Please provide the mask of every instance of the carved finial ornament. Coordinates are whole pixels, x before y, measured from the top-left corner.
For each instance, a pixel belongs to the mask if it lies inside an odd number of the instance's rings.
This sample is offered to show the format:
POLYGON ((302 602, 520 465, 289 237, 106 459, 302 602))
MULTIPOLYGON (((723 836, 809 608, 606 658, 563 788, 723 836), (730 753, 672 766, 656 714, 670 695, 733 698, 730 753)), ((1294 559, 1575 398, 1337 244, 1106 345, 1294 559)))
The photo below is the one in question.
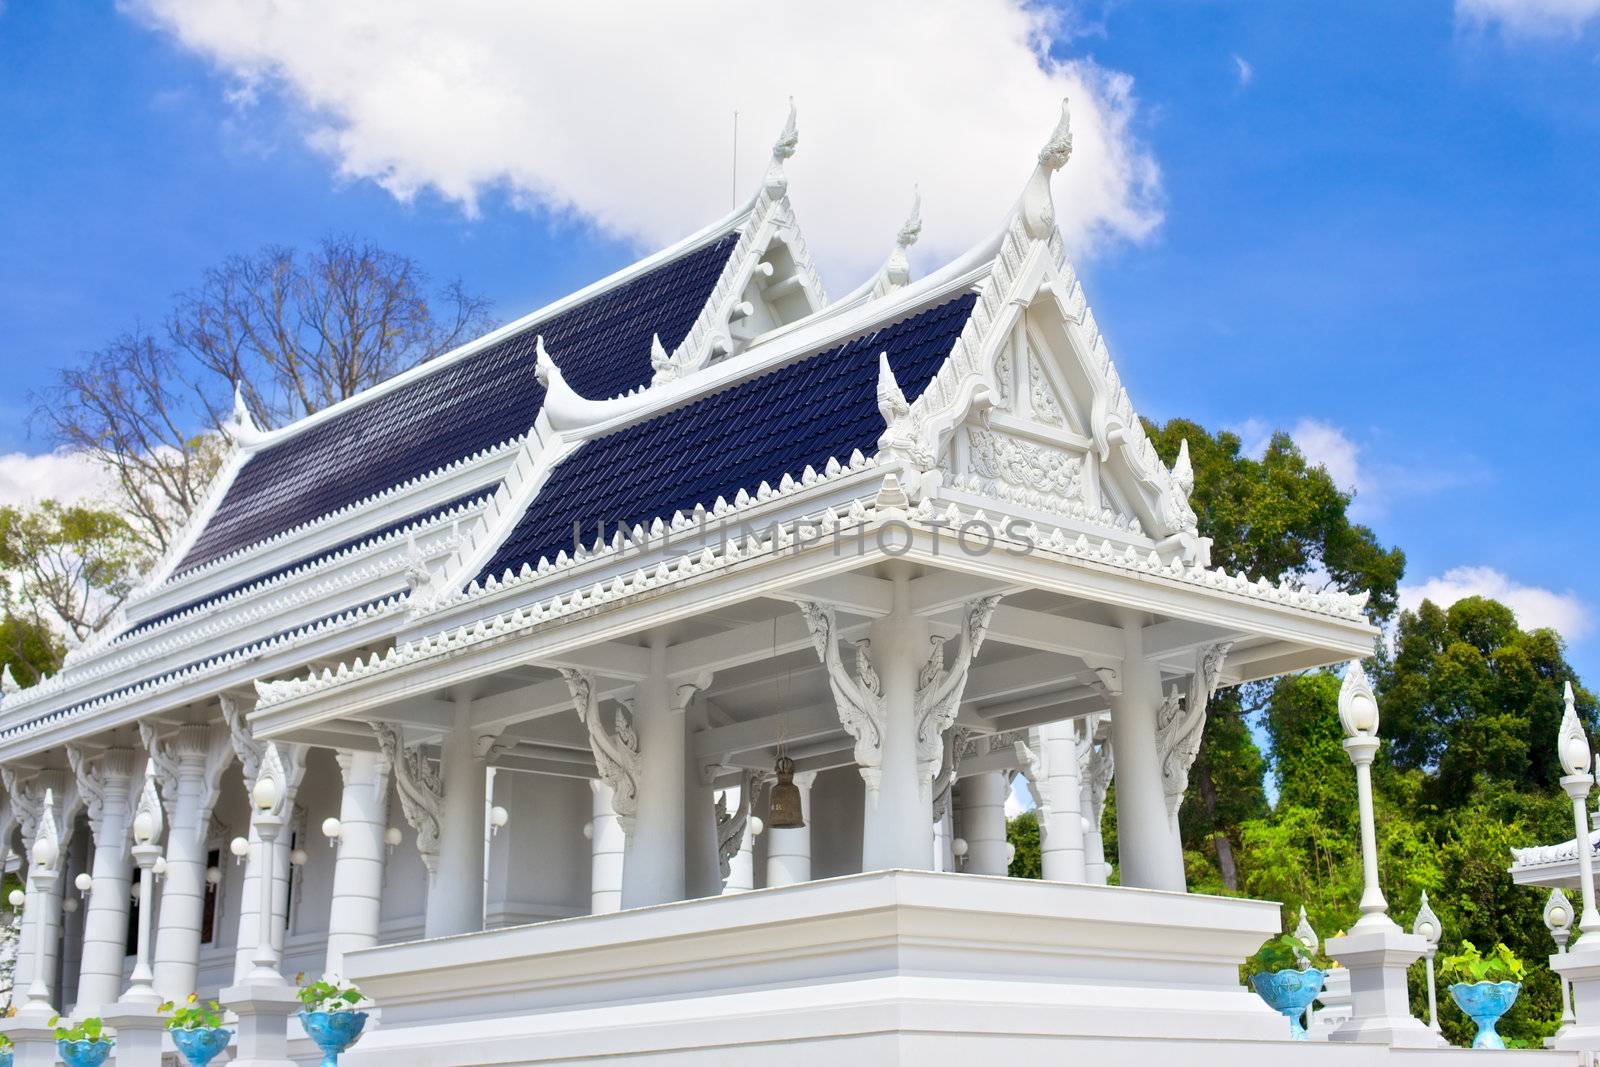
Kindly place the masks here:
POLYGON ((10 663, 6 663, 0 670, 0 695, 9 695, 19 692, 22 687, 16 680, 13 674, 10 663))
POLYGON ((236 378, 231 416, 223 428, 239 447, 248 448, 259 442, 263 434, 251 414, 243 392, 242 381, 236 378))
POLYGON ((1564 688, 1564 707, 1559 734, 1559 754, 1563 769, 1568 776, 1588 775, 1593 751, 1577 714, 1574 691, 1571 682, 1567 681, 1564 688))
POLYGON ((1559 887, 1552 890, 1544 906, 1543 917, 1546 927, 1554 934, 1564 934, 1570 931, 1574 918, 1573 908, 1569 900, 1559 887))
POLYGON ((1304 944, 1309 952, 1316 953, 1320 951, 1320 941, 1315 931, 1309 923, 1305 907, 1302 905, 1299 910, 1299 918, 1298 923, 1293 933, 1296 938, 1304 944))
POLYGON ((792 96, 789 102, 789 110, 786 123, 772 149, 771 160, 764 182, 765 191, 769 197, 776 199, 784 195, 787 188, 787 179, 783 166, 784 162, 795 154, 798 144, 797 113, 792 96))
POLYGON ((1347 738, 1375 737, 1378 731, 1380 714, 1376 698, 1366 674, 1359 660, 1352 660, 1342 681, 1338 704, 1339 716, 1347 738))
POLYGON ((1068 101, 1064 99, 1060 118, 1046 143, 1039 153, 1037 165, 1023 193, 1022 216, 1025 229, 1029 236, 1039 240, 1048 240, 1055 231, 1055 215, 1051 191, 1051 179, 1054 173, 1062 168, 1071 156, 1072 139, 1068 101))
POLYGON ((1442 936, 1442 924, 1430 905, 1425 888, 1422 892, 1419 910, 1414 920, 1412 932, 1421 937, 1431 945, 1437 946, 1442 936))

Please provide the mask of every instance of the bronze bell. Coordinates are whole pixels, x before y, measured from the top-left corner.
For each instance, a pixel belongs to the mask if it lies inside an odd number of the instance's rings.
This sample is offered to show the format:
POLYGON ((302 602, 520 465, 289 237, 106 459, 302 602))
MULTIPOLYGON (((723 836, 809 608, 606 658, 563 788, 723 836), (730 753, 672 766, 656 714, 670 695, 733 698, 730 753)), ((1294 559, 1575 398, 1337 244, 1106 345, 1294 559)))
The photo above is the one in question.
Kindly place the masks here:
POLYGON ((775 763, 776 782, 770 790, 767 826, 774 829, 796 829, 805 827, 800 790, 793 780, 795 769, 794 761, 786 756, 780 756, 775 763))

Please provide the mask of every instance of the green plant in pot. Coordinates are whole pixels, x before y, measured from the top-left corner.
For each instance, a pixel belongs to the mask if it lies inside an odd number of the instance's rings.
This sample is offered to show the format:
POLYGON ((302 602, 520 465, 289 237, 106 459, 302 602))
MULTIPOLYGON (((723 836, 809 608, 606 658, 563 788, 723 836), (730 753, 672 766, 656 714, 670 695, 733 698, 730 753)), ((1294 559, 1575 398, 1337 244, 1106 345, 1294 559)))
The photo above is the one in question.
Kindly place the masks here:
POLYGON ((1502 1049, 1506 1046, 1495 1028, 1498 1021, 1514 1004, 1520 991, 1525 972, 1524 964, 1516 954, 1503 943, 1497 943, 1488 954, 1481 953, 1472 942, 1463 940, 1458 953, 1445 957, 1442 963, 1442 976, 1456 1005, 1479 1026, 1471 1047, 1502 1049))
POLYGON ((365 996, 357 987, 331 973, 317 981, 299 986, 298 995, 304 1008, 299 1016, 306 1033, 324 1053, 323 1067, 336 1067, 339 1055, 358 1040, 368 1019, 367 1012, 358 1010, 367 1003, 365 996))
POLYGON ((12 1067, 13 1061, 13 1044, 9 1036, 0 1033, 0 1067, 12 1067))
POLYGON ((181 1008, 170 1001, 160 1005, 159 1012, 167 1017, 166 1026, 176 1048, 192 1067, 205 1067, 228 1046, 234 1031, 224 1028, 222 1009, 216 1001, 200 1002, 197 994, 191 994, 181 1008))
POLYGON ((115 1045, 114 1033, 103 1025, 103 1021, 97 1017, 86 1018, 76 1023, 54 1015, 47 1024, 53 1028, 59 1054, 68 1067, 100 1067, 109 1057, 115 1045))
POLYGON ((1321 990, 1328 970, 1328 962, 1293 934, 1284 933, 1269 939, 1244 963, 1244 974, 1251 987, 1271 1007, 1289 1019, 1291 1039, 1308 1040, 1302 1021, 1304 1014, 1321 990))

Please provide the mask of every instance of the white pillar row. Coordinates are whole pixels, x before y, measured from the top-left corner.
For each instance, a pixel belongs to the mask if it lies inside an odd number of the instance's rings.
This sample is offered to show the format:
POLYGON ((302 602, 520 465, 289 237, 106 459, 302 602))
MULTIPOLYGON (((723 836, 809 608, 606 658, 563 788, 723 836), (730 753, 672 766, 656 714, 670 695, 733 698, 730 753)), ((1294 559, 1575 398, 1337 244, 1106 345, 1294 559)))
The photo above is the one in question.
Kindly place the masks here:
POLYGON ((345 953, 378 944, 384 871, 387 851, 384 839, 388 821, 389 762, 381 754, 370 752, 339 750, 336 757, 344 783, 339 816, 340 825, 329 915, 326 972, 342 973, 345 953))
POLYGON ((1112 734, 1117 755, 1117 805, 1120 884, 1135 887, 1182 891, 1186 888, 1182 854, 1169 822, 1157 740, 1157 711, 1162 699, 1158 667, 1146 660, 1142 619, 1129 611, 1120 620, 1123 637, 1123 669, 1121 675, 1122 692, 1112 695, 1112 734))
POLYGON ((592 794, 592 817, 588 827, 591 844, 591 914, 605 914, 619 911, 622 906, 624 860, 627 840, 613 806, 614 789, 601 779, 591 779, 589 783, 592 794))
POLYGON ((1004 808, 1009 789, 1006 772, 996 771, 963 776, 954 786, 954 798, 956 833, 967 841, 965 873, 999 876, 1007 875, 1009 864, 1005 815, 1004 808))
POLYGON ((429 888, 425 922, 425 937, 439 937, 482 930, 484 921, 487 789, 487 763, 499 740, 498 733, 475 730, 471 723, 472 701, 465 693, 452 698, 452 723, 441 744, 440 776, 442 789, 437 869, 429 888))
POLYGON ((804 771, 795 773, 793 780, 799 792, 805 827, 782 829, 770 826, 766 827, 767 847, 766 886, 771 887, 803 883, 811 880, 812 859, 811 852, 811 792, 817 776, 817 771, 804 771))
MULTIPOLYGON (((259 881, 263 861, 261 838, 255 822, 257 812, 253 802, 249 802, 251 821, 248 833, 249 845, 242 882, 237 931, 234 982, 241 982, 254 968, 254 957, 259 941, 260 890, 259 881)), ((265 745, 254 738, 246 717, 249 704, 224 695, 221 704, 234 752, 240 762, 247 803, 255 783, 265 745)), ((272 860, 274 921, 271 925, 274 946, 281 955, 288 910, 289 858, 289 833, 285 829, 274 839, 272 860)), ((308 750, 306 745, 278 744, 286 775, 281 812, 292 813, 296 795, 305 773, 308 750)))
POLYGON ((185 724, 168 737, 160 737, 150 723, 140 723, 140 733, 156 771, 169 826, 165 850, 166 871, 162 886, 154 960, 155 989, 165 999, 181 1002, 196 989, 205 889, 206 839, 222 773, 234 756, 227 732, 217 725, 185 724))
POLYGON ((94 884, 84 906, 83 940, 75 1010, 79 1015, 97 1016, 120 997, 125 958, 131 883, 130 824, 137 790, 139 763, 136 753, 130 748, 114 748, 93 759, 75 746, 68 746, 68 756, 86 805, 94 845, 89 872, 94 884))
MULTIPOLYGON (((627 843, 623 874, 622 907, 631 908, 682 900, 689 893, 686 806, 690 790, 700 785, 698 778, 689 773, 687 710, 696 692, 710 682, 706 678, 687 684, 675 684, 666 674, 667 645, 662 635, 654 634, 650 644, 650 674, 635 686, 633 727, 638 739, 635 764, 637 805, 627 843)), ((705 818, 711 818, 708 796, 705 818)))

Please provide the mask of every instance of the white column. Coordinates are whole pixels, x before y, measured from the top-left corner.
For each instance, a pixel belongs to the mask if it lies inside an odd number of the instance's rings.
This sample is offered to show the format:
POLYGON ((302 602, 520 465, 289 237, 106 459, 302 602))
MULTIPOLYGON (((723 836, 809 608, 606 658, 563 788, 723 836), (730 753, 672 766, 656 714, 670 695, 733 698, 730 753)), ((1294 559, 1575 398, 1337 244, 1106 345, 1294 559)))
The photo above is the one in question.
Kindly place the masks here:
POLYGON ((1007 875, 1009 865, 1004 807, 1009 789, 1006 774, 1002 772, 988 772, 963 776, 954 787, 957 834, 968 842, 965 873, 999 876, 1007 875))
POLYGON ((766 886, 773 887, 801 883, 811 880, 811 810, 810 797, 817 775, 816 771, 797 772, 792 779, 799 791, 802 812, 806 825, 798 828, 783 829, 767 826, 767 851, 766 886))
POLYGON ((1087 865, 1083 826, 1081 781, 1079 775, 1079 753, 1078 730, 1076 722, 1069 721, 1043 725, 1038 728, 1037 736, 1044 790, 1050 802, 1040 813, 1042 878, 1052 881, 1081 882, 1087 880, 1087 865))
POLYGON ((591 845, 591 914, 613 913, 621 909, 622 902, 626 838, 612 804, 613 789, 602 780, 592 778, 589 783, 592 793, 592 818, 588 828, 591 845))
POLYGON ((622 907, 633 908, 680 900, 686 896, 685 819, 686 773, 686 731, 685 714, 689 693, 681 697, 673 692, 666 673, 667 645, 662 636, 653 634, 650 649, 651 674, 637 685, 635 696, 635 726, 639 741, 638 810, 626 853, 623 876, 622 907))
POLYGON ((876 792, 869 789, 865 805, 863 837, 863 871, 900 868, 925 870, 932 868, 931 779, 922 776, 917 743, 917 702, 918 672, 928 656, 930 631, 926 620, 915 614, 910 603, 909 571, 898 567, 892 579, 893 610, 871 624, 870 651, 881 685, 882 745, 876 792))
POLYGON ((429 888, 424 934, 429 938, 482 930, 484 915, 484 876, 487 792, 486 753, 471 725, 471 700, 461 696, 453 701, 452 725, 441 744, 442 799, 438 870, 429 888))
POLYGON ((7 776, 13 803, 22 821, 23 857, 28 867, 24 887, 26 897, 23 911, 17 961, 13 974, 13 991, 32 990, 41 977, 46 994, 55 988, 59 964, 60 926, 64 879, 60 872, 66 858, 61 839, 58 798, 64 785, 64 777, 57 771, 43 771, 25 786, 7 776), (45 808, 49 806, 50 832, 58 844, 59 854, 52 870, 39 877, 32 860, 34 843, 43 831, 45 808), (42 938, 43 952, 38 951, 42 938))
POLYGON ((1187 888, 1181 852, 1174 837, 1167 814, 1164 787, 1156 741, 1156 712, 1161 700, 1158 669, 1145 660, 1142 621, 1134 614, 1121 619, 1124 650, 1121 692, 1112 698, 1112 729, 1117 761, 1117 807, 1120 883, 1126 886, 1181 891, 1187 888))
POLYGON ((377 753, 340 750, 336 756, 343 780, 339 832, 329 917, 326 971, 342 974, 344 953, 377 945, 386 854, 387 804, 390 773, 387 760, 377 753))
POLYGON ((193 724, 180 727, 172 741, 154 742, 152 755, 157 765, 170 824, 165 853, 166 871, 162 887, 154 962, 155 989, 165 999, 181 1002, 196 989, 205 887, 205 841, 220 774, 225 762, 227 738, 221 731, 206 725, 193 724))
POLYGON ((110 749, 95 762, 79 762, 80 793, 90 795, 82 786, 89 783, 99 794, 98 802, 89 801, 89 816, 94 845, 90 872, 94 885, 85 903, 83 941, 76 1010, 81 1016, 95 1016, 119 998, 124 967, 130 898, 131 858, 129 852, 129 828, 132 812, 137 762, 133 749, 110 749))

